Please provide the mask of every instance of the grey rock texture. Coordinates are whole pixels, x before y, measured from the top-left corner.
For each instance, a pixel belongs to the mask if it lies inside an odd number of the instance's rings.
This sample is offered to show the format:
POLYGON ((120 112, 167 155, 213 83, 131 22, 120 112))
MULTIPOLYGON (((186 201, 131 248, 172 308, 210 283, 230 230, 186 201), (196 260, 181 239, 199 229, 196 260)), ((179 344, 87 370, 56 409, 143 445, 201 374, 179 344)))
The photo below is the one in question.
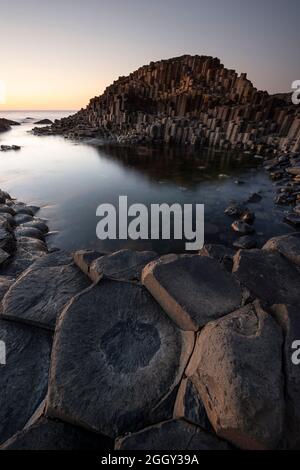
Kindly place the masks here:
POLYGON ((228 314, 243 304, 243 294, 238 282, 215 260, 208 257, 184 255, 166 255, 146 266, 142 274, 142 282, 167 313, 181 329, 195 331, 210 321, 228 314))
POLYGON ((43 241, 31 238, 26 237, 18 238, 16 250, 9 265, 0 271, 1 274, 3 274, 16 277, 22 273, 29 267, 30 267, 33 262, 42 257, 47 253, 47 246, 43 241))
POLYGON ((98 282, 103 277, 119 280, 139 280, 141 275, 142 270, 146 264, 158 257, 157 253, 150 251, 144 251, 140 252, 127 249, 124 249, 108 255, 103 256, 92 262, 89 271, 89 275, 93 282, 98 282))
POLYGON ((85 277, 77 267, 73 265, 66 266, 46 267, 32 267, 23 274, 10 289, 5 296, 2 302, 2 318, 23 322, 49 329, 54 329, 57 317, 65 306, 73 296, 85 289, 90 285, 89 279, 85 277))
POLYGON ((241 250, 235 255, 234 260, 233 273, 240 282, 247 287, 254 296, 266 302, 271 305, 275 303, 286 303, 299 304, 300 280, 300 271, 291 263, 279 253, 265 250, 252 249, 254 250, 241 250))
POLYGON ((206 450, 230 450, 229 445, 220 439, 207 433, 199 427, 196 426, 183 420, 171 420, 148 428, 135 434, 130 434, 116 441, 116 449, 124 451, 127 450, 157 450, 176 451, 193 450, 197 451, 206 450))
POLYGON ((81 428, 62 422, 41 417, 29 427, 26 427, 0 446, 0 450, 92 450, 100 452, 106 452, 113 448, 113 443, 109 438, 89 432, 81 428))
POLYGON ((285 256, 288 260, 297 265, 300 266, 300 232, 296 232, 291 234, 278 237, 275 237, 271 239, 263 246, 263 250, 276 251, 285 256))
POLYGON ((0 340, 5 342, 6 346, 6 365, 0 365, 0 444, 5 441, 18 431, 22 429, 46 395, 48 383, 48 377, 52 338, 49 333, 34 328, 0 320, 0 340))
POLYGON ((283 352, 285 387, 286 415, 284 438, 285 446, 289 449, 300 449, 300 367, 299 360, 300 354, 296 354, 296 358, 292 357, 300 347, 300 310, 299 306, 279 305, 272 306, 272 312, 284 331, 284 347, 283 352), (299 342, 296 349, 294 342, 299 342))
POLYGON ((76 265, 87 275, 89 275, 91 264, 100 257, 105 255, 105 253, 101 253, 93 250, 79 250, 74 253, 74 254, 73 258, 76 265))
POLYGON ((284 393, 282 371, 282 336, 281 329, 272 317, 261 308, 258 302, 248 305, 225 317, 207 325, 199 335, 193 356, 186 372, 196 387, 202 400, 211 423, 217 434, 242 449, 271 449, 276 448, 282 438, 284 418, 284 393))
POLYGON ((59 318, 54 342, 47 409, 47 415, 64 420, 113 437, 129 431, 135 431, 144 427, 149 423, 149 414, 162 403, 179 383, 194 345, 194 334, 179 331, 144 288, 131 283, 105 280, 73 299, 59 318))

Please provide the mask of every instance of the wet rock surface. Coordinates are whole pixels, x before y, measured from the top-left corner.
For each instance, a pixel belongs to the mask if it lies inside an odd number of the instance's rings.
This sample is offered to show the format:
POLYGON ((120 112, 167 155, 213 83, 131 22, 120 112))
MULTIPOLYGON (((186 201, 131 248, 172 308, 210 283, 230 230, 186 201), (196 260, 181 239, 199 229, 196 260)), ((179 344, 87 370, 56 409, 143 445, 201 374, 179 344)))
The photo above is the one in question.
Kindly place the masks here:
POLYGON ((202 326, 214 319, 230 313, 241 305, 243 300, 242 290, 237 281, 214 259, 197 255, 193 256, 187 255, 166 255, 146 266, 143 271, 142 282, 178 326, 185 330, 197 330, 202 326), (211 295, 214 291, 213 302, 211 295))
POLYGON ((16 432, 22 429, 46 395, 47 388, 52 338, 50 334, 37 329, 10 322, 4 320, 0 320, 0 340, 4 342, 6 346, 6 364, 0 364, 0 386, 1 390, 0 399, 0 443, 4 442, 16 432))
POLYGON ((284 415, 284 403, 283 382, 281 373, 282 367, 282 334, 280 328, 272 317, 261 308, 259 303, 248 305, 233 313, 208 325, 203 329, 198 338, 196 348, 188 369, 187 374, 199 392, 209 418, 216 433, 240 448, 247 449, 269 449, 276 448, 282 436, 284 415))
POLYGON ((56 333, 53 354, 47 410, 48 415, 81 425, 95 431, 114 437, 127 431, 134 431, 147 425, 149 413, 163 401, 179 382, 194 344, 193 334, 181 332, 164 314, 160 307, 142 287, 133 284, 106 280, 95 286, 73 300, 60 317, 56 333), (77 348, 80 341, 81 347, 77 348))

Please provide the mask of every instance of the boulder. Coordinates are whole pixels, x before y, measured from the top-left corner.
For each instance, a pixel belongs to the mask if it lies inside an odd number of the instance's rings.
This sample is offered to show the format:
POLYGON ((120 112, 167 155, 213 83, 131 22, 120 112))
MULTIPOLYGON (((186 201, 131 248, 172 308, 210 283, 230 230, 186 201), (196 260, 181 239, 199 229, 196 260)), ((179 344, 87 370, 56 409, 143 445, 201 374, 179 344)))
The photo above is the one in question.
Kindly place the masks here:
POLYGON ((243 285, 247 287, 254 297, 257 297, 271 305, 275 303, 286 303, 299 304, 300 280, 300 273, 295 266, 285 259, 280 253, 264 250, 252 249, 254 250, 241 250, 235 255, 234 259, 233 272, 235 276, 243 285))
POLYGON ((12 231, 8 229, 4 228, 0 228, 0 248, 10 254, 12 254, 15 249, 16 243, 16 241, 12 231))
POLYGON ((72 300, 59 318, 54 341, 47 407, 47 415, 114 437, 126 432, 135 431, 149 425, 151 412, 162 405, 179 383, 194 345, 194 335, 178 330, 143 287, 134 283, 103 280, 72 300))
POLYGON ((284 414, 284 383, 282 375, 282 359, 281 355, 283 339, 281 329, 272 317, 262 309, 258 302, 246 306, 227 316, 210 323, 203 329, 198 337, 195 349, 190 363, 187 369, 186 374, 194 384, 203 402, 210 421, 216 433, 236 446, 245 449, 275 449, 282 438, 284 414))
POLYGON ((233 222, 231 226, 233 230, 239 234, 245 234, 243 235, 250 234, 251 234, 255 232, 255 230, 252 226, 245 222, 241 220, 236 220, 238 221, 233 222))
POLYGON ((44 417, 41 417, 32 424, 16 434, 1 446, 0 450, 76 450, 92 450, 100 452, 108 451, 113 448, 113 443, 109 438, 87 431, 83 429, 63 422, 51 420, 44 417))
POLYGON ((14 207, 16 214, 20 214, 33 216, 34 214, 34 212, 29 207, 22 203, 17 203, 14 207))
MULTIPOLYGON (((272 305, 272 312, 281 326, 284 332, 284 341, 283 358, 284 364, 285 386, 286 414, 284 438, 285 447, 289 449, 300 449, 300 404, 299 400, 300 394, 300 373, 299 360, 295 361, 292 355, 297 352, 293 342, 300 341, 300 313, 299 306, 282 305, 272 305)), ((300 344, 296 347, 299 351, 300 344)), ((300 358, 298 353, 296 359, 300 358)))
POLYGON ((5 342, 6 348, 6 365, 0 365, 0 386, 1 390, 0 399, 0 444, 5 441, 18 431, 21 430, 44 398, 47 390, 50 358, 52 338, 50 334, 41 330, 2 320, 0 320, 0 340, 5 342))
POLYGON ((4 264, 10 257, 10 255, 5 251, 1 248, 0 249, 0 266, 4 264))
POLYGON ((235 256, 235 252, 233 249, 220 244, 205 244, 203 248, 199 251, 199 255, 202 256, 206 256, 214 259, 221 263, 225 267, 227 271, 231 272, 232 271, 233 259, 234 254, 235 256))
POLYGON ((4 213, 9 214, 13 216, 15 215, 15 212, 13 208, 5 204, 1 204, 0 207, 0 213, 4 213))
POLYGON ((5 294, 9 289, 11 286, 15 281, 14 277, 6 276, 1 275, 0 278, 0 302, 1 302, 5 294))
POLYGON ((17 238, 24 237, 33 238, 41 240, 44 240, 44 235, 39 229, 32 227, 28 227, 20 226, 15 229, 15 234, 17 238))
POLYGON ((89 270, 89 275, 93 282, 98 282, 103 277, 119 280, 140 280, 142 270, 146 264, 158 257, 157 253, 150 251, 135 251, 128 249, 124 249, 108 255, 102 256, 94 261, 92 263, 89 270))
POLYGON ((240 217, 244 212, 246 208, 245 207, 243 204, 235 203, 237 202, 233 202, 225 209, 224 213, 229 216, 232 217, 240 217))
POLYGON ((41 120, 40 120, 36 122, 35 123, 35 124, 42 125, 49 125, 54 124, 52 123, 54 122, 49 119, 43 119, 41 120))
POLYGON ((230 450, 229 445, 217 437, 209 434, 200 428, 183 420, 171 420, 150 427, 134 434, 130 434, 122 438, 116 439, 115 449, 124 451, 133 450, 146 450, 177 451, 190 451, 213 450, 230 450))
POLYGON ((210 321, 228 314, 243 304, 243 293, 239 284, 230 273, 228 273, 222 265, 214 259, 208 257, 196 255, 166 255, 157 260, 152 262, 145 267, 142 274, 142 282, 160 304, 173 321, 182 329, 195 331, 210 321))
POLYGON ((293 263, 300 266, 300 232, 290 234, 286 235, 272 238, 263 246, 263 250, 273 251, 277 251, 293 263))
POLYGON ((46 267, 33 266, 20 276, 4 297, 2 305, 2 318, 23 322, 51 330, 55 328, 56 319, 64 307, 70 300, 75 295, 79 293, 90 285, 90 281, 73 265, 66 266, 46 267))
POLYGON ((0 227, 3 228, 10 230, 12 230, 13 229, 15 225, 15 221, 13 216, 11 214, 7 213, 1 213, 0 216, 0 227))
POLYGON ((262 196, 260 194, 256 193, 253 193, 248 197, 247 202, 250 203, 257 203, 261 201, 262 200, 262 196))
POLYGON ((252 236, 246 235, 237 239, 233 244, 234 247, 238 249, 249 249, 256 248, 257 246, 257 240, 252 236))
POLYGON ((285 215, 287 216, 284 217, 284 221, 291 225, 295 227, 300 227, 300 216, 295 213, 291 212, 285 215))
POLYGON ((18 230, 28 229, 37 229, 43 235, 45 235, 49 230, 48 226, 43 222, 38 220, 34 220, 34 218, 32 221, 26 222, 20 225, 19 226, 18 230))
POLYGON ((33 216, 28 214, 18 214, 14 216, 15 223, 16 225, 20 225, 29 222, 33 222, 33 216))

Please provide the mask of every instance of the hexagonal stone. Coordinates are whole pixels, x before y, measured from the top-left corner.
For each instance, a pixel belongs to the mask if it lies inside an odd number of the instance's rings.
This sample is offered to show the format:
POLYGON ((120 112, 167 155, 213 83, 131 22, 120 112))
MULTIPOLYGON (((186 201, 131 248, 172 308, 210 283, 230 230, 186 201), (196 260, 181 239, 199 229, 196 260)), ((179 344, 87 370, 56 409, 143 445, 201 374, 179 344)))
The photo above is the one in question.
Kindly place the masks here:
POLYGON ((2 305, 2 317, 11 320, 15 320, 49 329, 54 329, 57 317, 73 296, 79 293, 90 285, 89 279, 85 277, 78 268, 73 265, 66 266, 46 267, 33 267, 28 270, 21 276, 18 279, 5 296, 2 305))
POLYGON ((272 311, 277 320, 281 325, 284 332, 284 340, 283 357, 284 363, 285 385, 286 417, 285 423, 286 427, 284 434, 285 446, 290 449, 299 450, 300 446, 300 377, 299 352, 299 343, 296 348, 294 342, 300 341, 300 311, 299 306, 281 305, 272 306, 272 311), (295 354, 297 362, 293 357, 295 354))
POLYGON ((200 428, 183 420, 172 420, 152 426, 137 433, 133 434, 117 439, 115 448, 118 450, 166 450, 170 451, 205 450, 230 450, 229 445, 217 437, 209 434, 200 428))
POLYGON ((233 273, 241 283, 247 287, 254 296, 270 304, 279 303, 299 304, 300 280, 300 273, 296 267, 285 259, 280 253, 264 250, 254 249, 252 250, 241 250, 235 255, 234 260, 233 273))
POLYGON ((129 431, 135 431, 149 424, 151 413, 160 406, 170 395, 180 380, 194 345, 194 334, 182 332, 174 325, 144 288, 133 283, 104 280, 72 300, 58 321, 53 352, 47 410, 47 415, 64 420, 113 437, 129 431))
POLYGON ((6 348, 6 365, 0 365, 0 443, 2 443, 18 431, 21 430, 44 398, 47 390, 52 338, 49 333, 41 330, 7 321, 0 319, 0 340, 5 342, 6 348))
POLYGON ((3 444, 0 448, 0 450, 88 450, 107 451, 113 448, 113 443, 109 438, 87 431, 83 429, 60 421, 48 419, 44 417, 41 417, 30 426, 19 432, 3 444))
POLYGON ((272 238, 263 246, 263 250, 277 251, 287 258, 290 261, 299 266, 300 266, 300 233, 296 232, 291 234, 272 238))
POLYGON ((198 337, 195 349, 186 373, 195 386, 203 402, 210 421, 217 435, 244 449, 275 449, 282 438, 284 416, 284 382, 282 374, 282 344, 283 340, 281 329, 271 315, 262 310, 258 302, 246 306, 231 314, 206 325, 198 337))
POLYGON ((98 282, 103 277, 119 280, 139 280, 141 275, 142 270, 146 264, 157 258, 158 255, 154 252, 150 251, 133 251, 128 249, 124 249, 101 257, 92 262, 89 271, 89 275, 93 282, 98 282))
POLYGON ((243 299, 243 293, 238 282, 214 259, 197 255, 166 255, 146 266, 142 274, 142 282, 167 313, 181 329, 195 331, 210 321, 225 315, 241 306, 243 299))

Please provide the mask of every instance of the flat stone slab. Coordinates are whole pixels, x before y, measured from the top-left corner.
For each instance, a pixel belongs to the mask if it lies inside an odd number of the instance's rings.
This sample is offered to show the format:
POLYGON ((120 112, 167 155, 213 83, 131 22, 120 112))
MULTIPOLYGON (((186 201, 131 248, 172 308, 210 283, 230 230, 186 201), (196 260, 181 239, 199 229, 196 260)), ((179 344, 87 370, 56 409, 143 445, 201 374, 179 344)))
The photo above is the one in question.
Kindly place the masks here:
POLYGON ((272 312, 284 331, 284 340, 283 357, 284 363, 285 385, 286 415, 286 428, 284 433, 285 447, 289 449, 299 450, 300 446, 300 365, 299 363, 300 357, 299 351, 300 343, 296 348, 294 342, 300 341, 300 314, 299 305, 295 307, 287 305, 273 305, 272 312))
POLYGON ((118 280, 140 280, 142 270, 146 264, 158 257, 157 253, 150 251, 144 251, 142 252, 125 249, 114 253, 107 255, 101 257, 92 262, 89 271, 89 275, 93 282, 98 282, 101 278, 105 277, 118 280))
POLYGON ((148 428, 137 433, 129 435, 123 438, 117 439, 115 448, 118 450, 167 450, 171 451, 198 450, 230 450, 229 445, 217 437, 208 433, 196 426, 183 420, 171 420, 148 428))
POLYGON ((210 421, 217 435, 243 449, 275 449, 282 438, 285 406, 284 401, 284 382, 282 374, 282 347, 283 339, 281 329, 271 315, 262 310, 258 302, 246 306, 227 316, 209 324, 203 329, 198 337, 193 355, 187 369, 186 374, 194 384, 203 402, 210 421))
POLYGON ((46 395, 48 383, 48 378, 52 338, 48 332, 4 320, 0 320, 0 341, 4 341, 6 348, 6 365, 0 365, 0 444, 5 441, 18 431, 20 431, 31 417, 46 395))
POLYGON ((300 272, 293 264, 288 261, 279 253, 265 250, 254 249, 252 250, 241 250, 235 255, 234 260, 233 273, 241 283, 247 287, 254 297, 261 299, 271 305, 277 303, 284 303, 299 304, 300 280, 300 272))
POLYGON ((88 450, 107 451, 113 448, 113 443, 109 438, 90 432, 78 427, 60 421, 56 421, 41 417, 30 426, 19 432, 3 444, 0 448, 0 450, 88 450))
POLYGON ((22 275, 18 279, 4 297, 2 305, 2 318, 18 321, 49 329, 54 329, 57 317, 72 297, 88 287, 91 284, 88 278, 82 274, 80 270, 74 265, 66 265, 68 266, 46 267, 33 267, 28 270, 22 275))
POLYGON ((194 334, 178 330, 150 295, 142 286, 133 283, 104 280, 73 299, 58 320, 53 349, 50 383, 47 404, 47 415, 114 437, 129 431, 135 431, 149 425, 150 416, 169 396, 180 381, 194 345, 194 334))
POLYGON ((106 254, 102 253, 92 250, 79 250, 74 253, 73 258, 76 265, 87 275, 89 275, 90 269, 91 264, 97 259, 106 254))
POLYGON ((142 282, 167 313, 181 329, 195 331, 210 321, 228 314, 235 310, 242 305, 243 293, 239 284, 233 276, 229 273, 214 259, 197 255, 166 255, 146 266, 142 274, 142 282))
POLYGON ((271 239, 263 246, 263 250, 276 251, 280 253, 293 263, 300 266, 300 232, 296 232, 291 234, 278 237, 275 237, 271 239))

